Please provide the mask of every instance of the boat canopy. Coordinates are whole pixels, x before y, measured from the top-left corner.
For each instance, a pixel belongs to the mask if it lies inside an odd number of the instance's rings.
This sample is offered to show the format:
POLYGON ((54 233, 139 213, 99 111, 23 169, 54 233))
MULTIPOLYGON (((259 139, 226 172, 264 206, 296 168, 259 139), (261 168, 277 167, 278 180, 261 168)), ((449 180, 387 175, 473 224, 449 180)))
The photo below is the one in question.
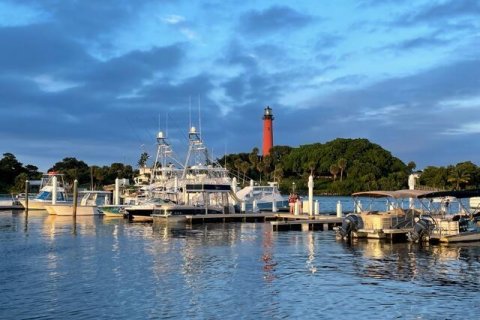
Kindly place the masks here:
POLYGON ((386 191, 379 190, 375 191, 369 191, 357 192, 352 194, 353 197, 361 197, 382 198, 393 198, 397 199, 406 198, 419 198, 424 195, 431 193, 430 191, 417 190, 413 190, 405 189, 406 190, 386 191))
POLYGON ((459 190, 445 191, 429 192, 425 194, 418 197, 419 198, 436 198, 453 197, 458 199, 465 198, 480 197, 480 189, 475 189, 473 190, 459 190))

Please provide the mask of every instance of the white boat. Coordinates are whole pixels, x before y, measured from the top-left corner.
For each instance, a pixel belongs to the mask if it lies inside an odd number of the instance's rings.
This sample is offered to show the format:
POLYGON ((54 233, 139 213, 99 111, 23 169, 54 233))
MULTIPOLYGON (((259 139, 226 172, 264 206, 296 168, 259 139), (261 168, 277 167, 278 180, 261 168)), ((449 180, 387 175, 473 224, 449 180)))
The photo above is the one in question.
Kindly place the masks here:
POLYGON ((409 234, 409 240, 415 242, 437 242, 452 243, 463 242, 480 241, 480 215, 478 205, 475 201, 470 201, 470 207, 465 200, 474 198, 480 196, 480 190, 462 190, 457 191, 448 191, 432 192, 418 198, 428 201, 425 206, 429 211, 425 214, 421 215, 415 224, 413 229, 409 234), (455 199, 461 209, 453 213, 450 208, 451 207, 452 199, 455 199), (436 206, 432 205, 435 203, 439 204, 436 206))
POLYGON ((269 182, 268 185, 255 185, 252 179, 250 185, 236 192, 235 194, 239 201, 244 203, 243 208, 246 212, 265 211, 282 211, 289 212, 289 202, 288 197, 282 195, 278 188, 278 183, 274 182, 269 182))
POLYGON ((181 204, 173 203, 164 204, 155 208, 152 216, 154 220, 163 221, 183 222, 186 221, 188 216, 198 215, 221 214, 231 214, 235 213, 234 206, 230 204, 229 197, 232 193, 230 184, 186 184, 184 191, 184 200, 181 204))
MULTIPOLYGON (((76 208, 76 216, 88 216, 99 215, 103 214, 99 207, 100 206, 109 203, 109 198, 111 193, 106 191, 84 191, 79 194, 84 194, 76 208)), ((74 208, 73 203, 68 204, 64 204, 46 205, 45 208, 49 214, 61 216, 73 216, 74 212, 74 208)))
POLYGON ((226 169, 210 158, 200 134, 194 126, 189 129, 189 148, 184 165, 173 158, 171 149, 165 139, 164 135, 160 132, 157 137, 158 146, 155 164, 161 164, 160 168, 154 167, 151 183, 143 189, 148 196, 146 200, 136 205, 125 208, 130 220, 151 221, 154 213, 159 216, 184 216, 200 209, 207 213, 216 203, 221 203, 217 200, 202 198, 208 193, 218 193, 218 189, 225 193, 231 193, 231 180, 226 169), (170 164, 176 163, 182 170, 172 165, 167 165, 167 157, 170 164))
MULTIPOLYGON (((32 199, 28 199, 28 210, 45 210, 45 205, 58 204, 67 204, 72 202, 68 198, 63 177, 63 174, 59 174, 55 172, 50 172, 42 177, 40 185, 40 190, 38 194, 32 199)), ((21 199, 20 201, 23 207, 26 207, 26 203, 25 199, 21 199)))
POLYGON ((18 199, 19 198, 16 198, 12 195, 0 195, 0 210, 12 210, 23 209, 23 207, 18 199))

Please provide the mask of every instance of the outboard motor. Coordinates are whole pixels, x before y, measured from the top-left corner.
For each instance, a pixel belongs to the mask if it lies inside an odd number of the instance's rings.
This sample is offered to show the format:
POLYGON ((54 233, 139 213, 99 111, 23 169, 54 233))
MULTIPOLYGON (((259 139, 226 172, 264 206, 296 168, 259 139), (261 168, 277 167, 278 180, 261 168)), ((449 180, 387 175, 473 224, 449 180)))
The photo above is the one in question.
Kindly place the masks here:
POLYGON ((434 222, 432 218, 430 217, 421 217, 415 224, 412 231, 408 232, 407 236, 409 241, 414 242, 422 242, 426 240, 426 237, 428 237, 434 227, 434 222))
POLYGON ((351 237, 352 232, 357 231, 357 230, 362 228, 363 226, 363 221, 361 217, 359 215, 355 214, 348 214, 343 220, 342 225, 338 230, 338 235, 343 239, 350 239, 351 237))

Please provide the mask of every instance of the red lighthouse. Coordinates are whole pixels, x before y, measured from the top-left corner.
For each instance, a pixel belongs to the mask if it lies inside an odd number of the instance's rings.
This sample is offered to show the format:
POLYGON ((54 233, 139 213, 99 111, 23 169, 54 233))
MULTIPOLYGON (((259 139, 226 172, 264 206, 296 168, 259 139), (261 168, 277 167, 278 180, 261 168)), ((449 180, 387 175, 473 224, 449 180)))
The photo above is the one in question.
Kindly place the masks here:
POLYGON ((268 106, 264 109, 263 123, 264 121, 263 132, 263 156, 269 155, 270 154, 270 150, 273 146, 273 120, 274 118, 272 113, 272 109, 268 106))

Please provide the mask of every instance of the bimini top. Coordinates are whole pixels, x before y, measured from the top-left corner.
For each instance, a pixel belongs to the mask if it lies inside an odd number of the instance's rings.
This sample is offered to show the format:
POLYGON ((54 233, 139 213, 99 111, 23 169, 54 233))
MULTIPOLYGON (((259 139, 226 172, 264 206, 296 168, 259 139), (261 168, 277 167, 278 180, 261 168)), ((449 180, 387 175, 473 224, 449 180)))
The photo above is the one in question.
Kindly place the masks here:
POLYGON ((352 194, 353 197, 361 197, 382 198, 393 198, 397 199, 404 198, 420 198, 420 197, 431 193, 431 191, 414 190, 404 189, 406 190, 386 191, 379 190, 377 191, 371 191, 357 192, 352 194))
POLYGON ((417 198, 435 198, 450 197, 454 197, 458 199, 463 198, 465 198, 480 197, 480 189, 475 189, 473 190, 459 190, 445 191, 429 192, 426 194, 420 196, 417 198))

